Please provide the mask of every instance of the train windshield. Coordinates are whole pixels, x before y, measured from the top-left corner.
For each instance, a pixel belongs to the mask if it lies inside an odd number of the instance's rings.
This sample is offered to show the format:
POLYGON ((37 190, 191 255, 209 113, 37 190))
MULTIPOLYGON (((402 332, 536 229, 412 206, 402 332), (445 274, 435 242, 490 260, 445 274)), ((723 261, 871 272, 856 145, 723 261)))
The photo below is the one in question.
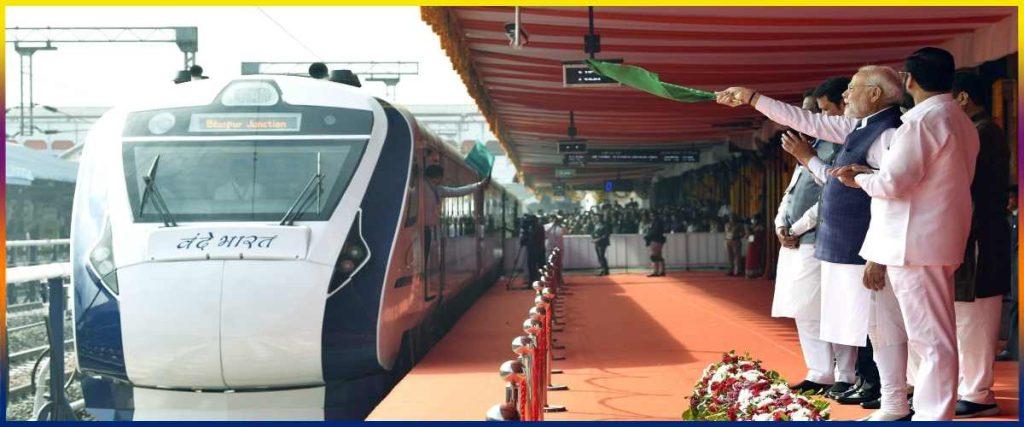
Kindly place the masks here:
POLYGON ((306 140, 275 141, 191 141, 125 142, 124 161, 129 198, 136 222, 162 222, 161 214, 151 202, 141 203, 146 187, 144 177, 152 173, 153 181, 174 220, 189 222, 224 221, 280 221, 315 175, 322 172, 324 178, 315 185, 312 198, 298 221, 327 221, 345 191, 364 151, 367 141, 306 140))

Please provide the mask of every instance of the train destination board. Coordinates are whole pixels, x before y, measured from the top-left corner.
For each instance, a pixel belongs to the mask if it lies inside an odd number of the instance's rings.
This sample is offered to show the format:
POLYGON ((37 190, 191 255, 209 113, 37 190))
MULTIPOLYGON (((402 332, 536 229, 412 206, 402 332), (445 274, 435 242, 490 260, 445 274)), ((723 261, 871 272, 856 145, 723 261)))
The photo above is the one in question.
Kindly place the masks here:
POLYGON ((189 132, 239 132, 266 131, 270 132, 279 131, 300 131, 301 113, 264 113, 260 114, 244 113, 220 113, 218 114, 192 114, 189 128, 189 132))

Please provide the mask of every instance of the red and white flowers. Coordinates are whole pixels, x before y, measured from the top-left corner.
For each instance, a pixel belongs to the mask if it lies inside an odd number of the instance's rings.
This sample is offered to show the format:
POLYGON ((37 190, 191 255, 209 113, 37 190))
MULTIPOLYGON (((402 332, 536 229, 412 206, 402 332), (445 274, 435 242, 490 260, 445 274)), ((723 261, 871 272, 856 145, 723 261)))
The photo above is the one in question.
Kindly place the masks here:
POLYGON ((683 414, 683 418, 689 420, 722 421, 818 421, 827 420, 829 416, 828 403, 822 400, 792 392, 777 372, 766 370, 761 366, 761 362, 746 355, 738 356, 734 351, 723 355, 722 360, 705 368, 690 398, 690 408, 683 414))

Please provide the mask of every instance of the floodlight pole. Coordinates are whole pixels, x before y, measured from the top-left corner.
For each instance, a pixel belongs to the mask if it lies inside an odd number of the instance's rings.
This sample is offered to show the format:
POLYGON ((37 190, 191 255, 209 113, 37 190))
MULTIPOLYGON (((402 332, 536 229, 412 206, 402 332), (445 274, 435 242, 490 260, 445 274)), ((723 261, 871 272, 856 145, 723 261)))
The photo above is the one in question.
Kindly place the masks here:
POLYGON ((34 131, 33 54, 41 50, 56 50, 55 43, 160 43, 173 42, 184 54, 184 69, 187 70, 195 64, 198 47, 198 28, 192 27, 5 27, 5 38, 8 43, 13 43, 20 58, 19 131, 19 135, 32 135, 34 131), (25 102, 25 76, 27 70, 28 77, 28 103, 25 102), (24 123, 28 106, 28 124, 24 123), (25 56, 28 62, 26 71, 25 56))

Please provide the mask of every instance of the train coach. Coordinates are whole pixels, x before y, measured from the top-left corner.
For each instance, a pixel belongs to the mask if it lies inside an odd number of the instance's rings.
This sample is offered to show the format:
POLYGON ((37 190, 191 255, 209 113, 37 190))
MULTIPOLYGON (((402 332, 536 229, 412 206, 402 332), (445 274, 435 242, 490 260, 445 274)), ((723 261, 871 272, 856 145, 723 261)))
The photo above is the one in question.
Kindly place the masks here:
POLYGON ((460 185, 480 179, 458 155, 405 110, 348 85, 303 77, 254 75, 231 80, 201 80, 175 86, 166 93, 145 95, 146 102, 110 109, 89 133, 80 165, 72 219, 73 303, 76 351, 87 409, 99 419, 347 419, 364 417, 439 336, 438 332, 499 274, 519 204, 498 184, 460 198, 445 199, 436 239, 425 239, 425 197, 434 197, 422 173, 425 165, 439 163, 446 169, 445 184, 460 185))

